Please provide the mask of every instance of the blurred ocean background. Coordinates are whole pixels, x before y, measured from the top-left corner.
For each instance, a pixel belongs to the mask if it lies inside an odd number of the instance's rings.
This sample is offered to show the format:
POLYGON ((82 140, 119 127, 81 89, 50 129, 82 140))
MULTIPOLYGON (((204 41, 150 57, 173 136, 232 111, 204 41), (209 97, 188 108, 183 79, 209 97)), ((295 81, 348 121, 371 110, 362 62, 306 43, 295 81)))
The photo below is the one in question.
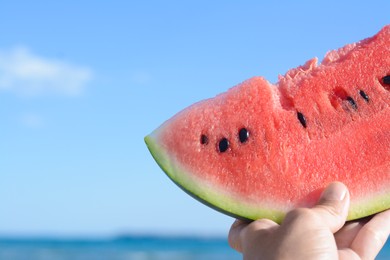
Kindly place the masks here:
MULTIPOLYGON (((229 247, 226 239, 221 237, 205 237, 193 236, 173 237, 151 236, 125 236, 111 239, 49 239, 45 238, 33 239, 0 239, 0 259, 19 260, 79 260, 83 259, 110 260, 195 260, 199 259, 212 260, 235 260, 242 259, 241 255, 233 250, 229 247)), ((388 242, 376 259, 381 260, 390 259, 390 245, 388 242)))
POLYGON ((50 239, 46 238, 32 239, 0 239, 0 259, 25 260, 79 260, 84 259, 109 260, 171 260, 190 259, 230 260, 241 259, 241 255, 233 250, 229 247, 225 238, 213 237, 192 237, 188 236, 176 237, 148 236, 125 236, 111 239, 50 239))

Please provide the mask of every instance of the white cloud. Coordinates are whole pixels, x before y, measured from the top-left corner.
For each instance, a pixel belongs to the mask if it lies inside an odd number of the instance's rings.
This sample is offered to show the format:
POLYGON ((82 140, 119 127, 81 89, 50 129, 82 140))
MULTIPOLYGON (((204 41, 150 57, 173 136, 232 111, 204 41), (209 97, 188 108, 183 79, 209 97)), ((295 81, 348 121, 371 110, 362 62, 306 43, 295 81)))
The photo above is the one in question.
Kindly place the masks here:
POLYGON ((74 96, 80 94, 88 83, 92 78, 92 71, 88 68, 74 65, 58 60, 40 57, 30 52, 27 48, 22 47, 18 47, 7 51, 0 51, 0 91, 10 91, 18 94, 29 95, 57 94, 74 96))

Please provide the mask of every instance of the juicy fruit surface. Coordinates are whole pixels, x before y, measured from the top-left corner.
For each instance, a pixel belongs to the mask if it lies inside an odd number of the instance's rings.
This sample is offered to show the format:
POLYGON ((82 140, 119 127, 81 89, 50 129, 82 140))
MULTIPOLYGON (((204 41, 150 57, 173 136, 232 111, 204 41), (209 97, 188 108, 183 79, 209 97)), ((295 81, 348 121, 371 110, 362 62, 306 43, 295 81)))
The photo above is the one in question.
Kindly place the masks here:
POLYGON ((182 111, 166 122, 145 139, 153 156, 170 178, 188 193, 201 201, 227 214, 246 219, 266 217, 279 222, 288 210, 300 206, 311 206, 316 202, 321 191, 331 181, 341 181, 347 185, 351 193, 350 219, 366 216, 390 207, 390 26, 386 26, 373 37, 328 53, 319 66, 314 58, 304 65, 289 71, 274 85, 259 77, 252 78, 214 98, 199 102, 182 111))

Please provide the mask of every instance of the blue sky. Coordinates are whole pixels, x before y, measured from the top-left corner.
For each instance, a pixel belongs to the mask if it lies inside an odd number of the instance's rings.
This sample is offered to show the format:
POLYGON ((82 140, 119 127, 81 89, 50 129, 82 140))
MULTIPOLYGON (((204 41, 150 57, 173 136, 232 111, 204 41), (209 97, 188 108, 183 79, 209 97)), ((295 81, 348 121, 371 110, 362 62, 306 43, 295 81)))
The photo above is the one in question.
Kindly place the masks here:
POLYGON ((216 95, 252 76, 261 75, 275 83, 277 76, 315 56, 322 58, 325 52, 373 35, 390 21, 386 11, 390 9, 390 1, 323 1, 319 4, 312 1, 277 1, 262 3, 258 1, 121 1, 14 1, 2 0, 0 7, 0 235, 110 236, 120 233, 144 233, 226 235, 233 219, 206 207, 185 194, 166 177, 153 160, 144 144, 143 137, 177 112, 196 101, 216 95))

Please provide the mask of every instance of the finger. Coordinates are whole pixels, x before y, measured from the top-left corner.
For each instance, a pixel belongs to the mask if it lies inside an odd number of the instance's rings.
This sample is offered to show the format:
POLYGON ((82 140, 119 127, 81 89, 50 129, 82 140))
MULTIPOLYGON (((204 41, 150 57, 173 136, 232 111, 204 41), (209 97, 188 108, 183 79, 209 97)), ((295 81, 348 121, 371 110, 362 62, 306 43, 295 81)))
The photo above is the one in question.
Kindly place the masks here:
POLYGON ((267 219, 260 219, 255 221, 254 221, 248 225, 244 231, 244 233, 249 235, 251 234, 255 234, 265 230, 270 231, 280 226, 275 222, 271 220, 267 219))
POLYGON ((313 207, 313 209, 321 219, 322 223, 330 229, 334 233, 338 231, 344 224, 346 220, 348 212, 349 204, 349 193, 346 186, 339 182, 333 182, 323 192, 317 205, 313 207))
POLYGON ((228 237, 228 242, 230 246, 231 247, 239 252, 242 252, 242 248, 240 238, 240 234, 241 234, 243 229, 248 225, 248 223, 237 219, 232 225, 229 232, 228 237))
POLYGON ((344 248, 349 248, 360 230, 371 218, 366 218, 355 221, 351 221, 346 223, 339 231, 334 234, 337 246, 337 248, 341 249, 344 248))
POLYGON ((344 248, 349 248, 351 245, 357 234, 360 230, 362 228, 363 224, 359 222, 352 222, 344 225, 339 231, 334 234, 337 246, 337 248, 341 249, 344 248))
POLYGON ((355 251, 362 259, 374 259, 381 249, 385 243, 389 235, 390 231, 390 209, 374 216, 368 223, 363 226, 352 243, 350 248, 355 251))
POLYGON ((243 251, 244 246, 243 242, 251 243, 255 241, 261 240, 261 237, 264 237, 271 232, 271 231, 279 226, 278 224, 268 219, 259 219, 248 224, 248 223, 240 220, 236 220, 233 224, 229 232, 228 241, 231 247, 239 252, 243 251))
POLYGON ((341 250, 338 250, 338 254, 339 258, 337 259, 342 260, 361 260, 360 256, 355 252, 349 248, 345 248, 341 250))

